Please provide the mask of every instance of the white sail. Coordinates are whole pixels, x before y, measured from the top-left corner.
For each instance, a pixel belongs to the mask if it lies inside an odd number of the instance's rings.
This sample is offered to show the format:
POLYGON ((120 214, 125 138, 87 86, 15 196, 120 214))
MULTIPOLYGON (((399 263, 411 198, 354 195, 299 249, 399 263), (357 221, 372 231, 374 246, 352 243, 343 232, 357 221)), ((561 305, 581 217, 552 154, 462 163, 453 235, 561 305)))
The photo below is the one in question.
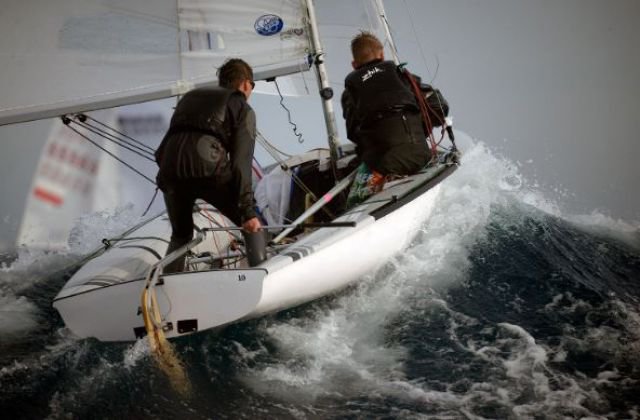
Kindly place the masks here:
POLYGON ((305 33, 303 6, 299 0, 249 0, 241 3, 182 0, 62 0, 53 2, 45 0, 10 0, 3 3, 0 25, 6 33, 15 35, 0 38, 0 125, 56 116, 67 113, 106 108, 178 95, 195 86, 215 82, 215 70, 228 57, 243 57, 254 67, 257 80, 308 69, 308 43, 305 33))
POLYGON ((182 69, 185 79, 192 82, 202 81, 209 82, 213 80, 211 72, 212 66, 217 67, 229 57, 243 57, 251 64, 257 80, 303 71, 309 69, 308 52, 308 45, 302 5, 299 0, 249 0, 241 2, 209 2, 201 0, 180 0, 179 18, 181 33, 180 45, 182 69))
MULTIPOLYGON (((314 2, 318 27, 322 41, 324 54, 322 58, 329 68, 330 84, 338 99, 342 91, 344 77, 352 70, 351 61, 350 40, 361 31, 373 32, 380 40, 386 40, 386 36, 380 15, 382 5, 376 0, 322 0, 314 2)), ((318 96, 318 90, 316 86, 315 76, 300 72, 278 78, 279 92, 284 96, 318 96)), ((278 95, 278 91, 273 83, 262 82, 257 84, 256 89, 257 93, 278 95)))

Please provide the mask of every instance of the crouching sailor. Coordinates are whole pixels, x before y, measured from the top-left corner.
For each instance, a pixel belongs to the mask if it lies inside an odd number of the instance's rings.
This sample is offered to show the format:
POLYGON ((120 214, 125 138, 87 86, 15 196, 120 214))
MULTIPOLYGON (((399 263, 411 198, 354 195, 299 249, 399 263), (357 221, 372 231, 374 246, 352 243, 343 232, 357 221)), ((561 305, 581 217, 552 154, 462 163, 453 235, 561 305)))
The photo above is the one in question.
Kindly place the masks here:
MULTIPOLYGON (((345 89, 341 100, 348 138, 356 144, 356 153, 362 162, 350 191, 346 207, 350 207, 363 201, 369 196, 381 190, 386 180, 394 177, 413 174, 425 167, 432 157, 426 138, 431 131, 424 122, 410 81, 393 61, 384 61, 384 51, 382 43, 373 35, 363 31, 351 41, 353 71, 345 78, 345 89)), ((441 126, 448 111, 448 106, 437 90, 433 90, 429 85, 422 85, 423 94, 430 95, 435 93, 439 100, 439 105, 430 110, 435 113, 432 124, 441 126)))

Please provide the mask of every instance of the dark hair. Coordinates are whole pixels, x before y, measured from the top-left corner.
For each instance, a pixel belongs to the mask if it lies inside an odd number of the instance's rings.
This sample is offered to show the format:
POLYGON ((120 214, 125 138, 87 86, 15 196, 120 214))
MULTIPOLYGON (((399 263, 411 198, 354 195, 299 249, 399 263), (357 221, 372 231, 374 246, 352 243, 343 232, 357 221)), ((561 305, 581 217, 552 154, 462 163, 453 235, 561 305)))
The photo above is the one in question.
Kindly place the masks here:
POLYGON ((219 86, 231 89, 237 89, 241 83, 245 80, 253 81, 253 70, 244 60, 237 58, 230 58, 217 70, 218 82, 219 86))
POLYGON ((354 61, 358 64, 364 64, 376 58, 377 54, 384 49, 383 45, 377 37, 371 33, 366 31, 361 31, 358 35, 353 38, 351 42, 351 50, 354 61))

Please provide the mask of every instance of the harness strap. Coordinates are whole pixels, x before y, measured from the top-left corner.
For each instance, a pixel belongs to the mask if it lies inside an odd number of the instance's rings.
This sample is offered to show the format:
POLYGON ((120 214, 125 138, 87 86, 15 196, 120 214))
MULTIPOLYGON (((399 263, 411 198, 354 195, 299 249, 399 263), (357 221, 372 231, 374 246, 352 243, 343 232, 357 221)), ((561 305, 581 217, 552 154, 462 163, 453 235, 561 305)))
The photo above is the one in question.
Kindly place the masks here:
POLYGON ((430 118, 427 110, 428 106, 414 76, 406 69, 402 69, 405 76, 409 82, 412 88, 413 93, 418 103, 427 135, 428 140, 433 156, 437 156, 437 145, 434 138, 432 133, 433 125, 430 118))

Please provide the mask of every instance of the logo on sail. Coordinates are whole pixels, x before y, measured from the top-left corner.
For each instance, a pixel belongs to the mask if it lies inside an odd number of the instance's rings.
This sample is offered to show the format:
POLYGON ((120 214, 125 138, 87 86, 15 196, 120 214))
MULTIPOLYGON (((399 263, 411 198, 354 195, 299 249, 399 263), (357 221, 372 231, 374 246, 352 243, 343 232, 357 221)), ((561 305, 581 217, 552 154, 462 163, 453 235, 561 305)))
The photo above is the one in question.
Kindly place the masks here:
POLYGON ((255 22, 254 27, 256 31, 259 35, 268 36, 274 35, 278 33, 283 29, 284 23, 282 19, 279 16, 271 14, 267 14, 259 17, 255 22))
POLYGON ((280 39, 285 40, 297 37, 300 37, 304 35, 304 29, 302 28, 292 28, 285 30, 280 33, 280 39))

